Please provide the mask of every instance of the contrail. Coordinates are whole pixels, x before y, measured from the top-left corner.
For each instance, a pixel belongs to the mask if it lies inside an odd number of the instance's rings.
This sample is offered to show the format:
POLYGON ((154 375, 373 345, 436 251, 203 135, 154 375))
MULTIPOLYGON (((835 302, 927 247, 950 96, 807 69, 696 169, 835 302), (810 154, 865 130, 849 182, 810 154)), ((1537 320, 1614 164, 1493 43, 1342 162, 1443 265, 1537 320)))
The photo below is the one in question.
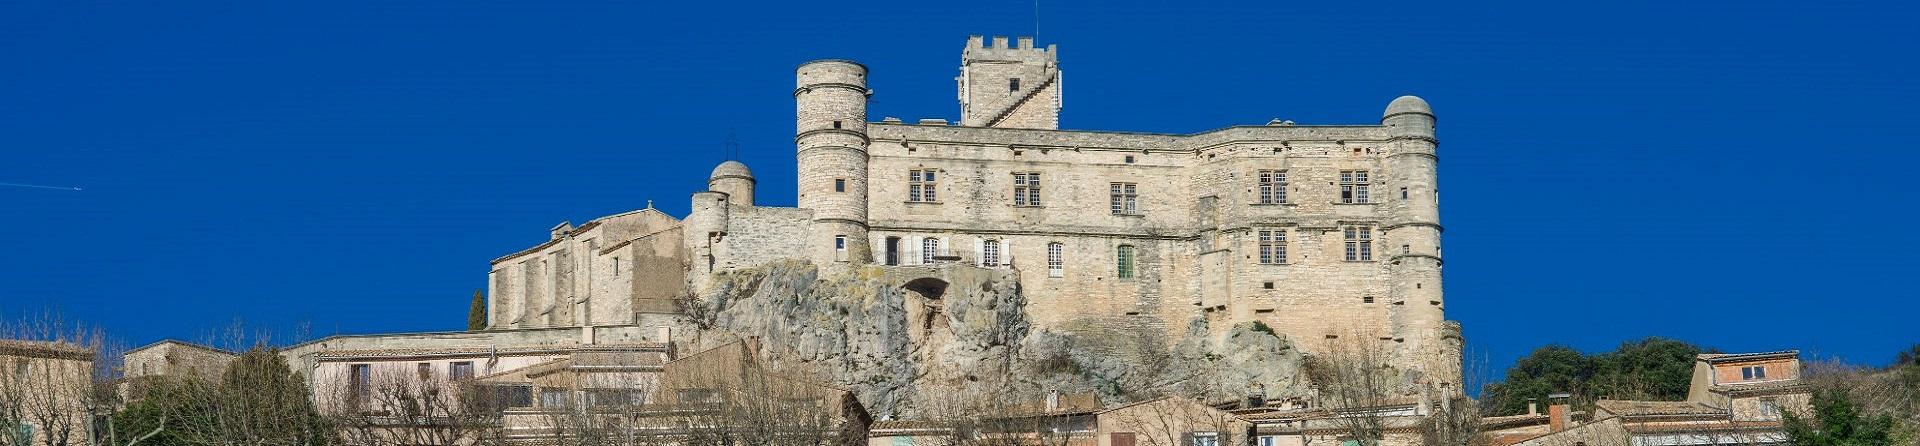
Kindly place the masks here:
POLYGON ((52 186, 27 184, 9 183, 0 182, 0 186, 5 186, 29 188, 76 191, 82 191, 82 187, 52 186))

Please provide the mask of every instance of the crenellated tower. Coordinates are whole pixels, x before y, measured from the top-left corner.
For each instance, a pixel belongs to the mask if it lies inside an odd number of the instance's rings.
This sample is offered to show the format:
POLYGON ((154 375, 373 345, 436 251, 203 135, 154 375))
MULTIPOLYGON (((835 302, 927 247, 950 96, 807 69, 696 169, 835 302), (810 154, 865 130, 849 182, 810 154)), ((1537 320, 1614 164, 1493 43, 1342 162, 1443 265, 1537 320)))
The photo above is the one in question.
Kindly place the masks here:
POLYGON ((1447 330, 1441 280, 1441 227, 1438 214, 1435 117, 1427 103, 1416 96, 1402 96, 1391 102, 1383 115, 1382 122, 1389 134, 1385 164, 1390 197, 1384 237, 1391 251, 1389 268, 1393 279, 1393 323, 1396 339, 1402 340, 1402 358, 1414 358, 1425 365, 1430 383, 1460 388, 1459 364, 1445 365, 1447 357, 1459 358, 1446 345, 1458 345, 1458 329, 1447 330))
POLYGON ((961 125, 976 127, 1059 129, 1059 113, 1063 101, 1057 47, 1052 45, 1043 49, 1035 48, 1032 37, 1017 38, 1017 46, 1010 46, 1006 37, 994 37, 990 44, 980 36, 970 36, 964 50, 960 77, 956 78, 962 111, 961 125))
POLYGON ((872 256, 868 240, 868 219, 867 186, 868 144, 866 106, 871 93, 866 86, 867 67, 856 62, 844 60, 818 60, 803 64, 797 69, 796 108, 796 136, 798 175, 798 207, 813 211, 807 246, 813 261, 824 268, 834 265, 856 265, 869 263, 872 256))

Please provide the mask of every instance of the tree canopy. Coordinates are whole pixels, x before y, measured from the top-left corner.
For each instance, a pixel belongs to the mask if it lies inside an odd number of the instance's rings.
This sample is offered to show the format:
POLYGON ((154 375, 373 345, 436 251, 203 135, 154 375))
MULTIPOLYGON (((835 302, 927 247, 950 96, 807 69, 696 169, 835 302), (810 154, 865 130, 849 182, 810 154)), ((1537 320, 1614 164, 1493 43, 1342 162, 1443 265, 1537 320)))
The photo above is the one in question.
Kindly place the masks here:
POLYGON ((1508 415, 1524 413, 1529 398, 1545 404, 1548 395, 1563 392, 1571 394, 1574 404, 1584 406, 1599 398, 1621 399, 1682 400, 1687 394, 1695 356, 1708 350, 1685 342, 1655 337, 1622 343, 1615 351, 1587 355, 1565 345, 1544 345, 1518 361, 1507 372, 1504 381, 1488 385, 1482 399, 1485 410, 1491 415, 1508 415))

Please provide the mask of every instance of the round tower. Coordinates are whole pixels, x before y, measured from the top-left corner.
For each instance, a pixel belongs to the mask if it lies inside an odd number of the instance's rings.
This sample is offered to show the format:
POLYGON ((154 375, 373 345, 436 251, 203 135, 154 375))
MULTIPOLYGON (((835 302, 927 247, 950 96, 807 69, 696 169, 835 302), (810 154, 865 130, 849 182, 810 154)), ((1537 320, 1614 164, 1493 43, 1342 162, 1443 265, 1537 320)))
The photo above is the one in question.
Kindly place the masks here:
POLYGON ((1403 340, 1402 353, 1422 366, 1429 383, 1459 389, 1460 365, 1456 359, 1449 364, 1446 343, 1451 342, 1446 329, 1441 279, 1441 227, 1438 216, 1437 179, 1437 141, 1434 137, 1435 116, 1427 102, 1415 96, 1402 96, 1392 101, 1383 114, 1382 123, 1388 134, 1385 168, 1388 191, 1387 220, 1383 226, 1390 256, 1389 268, 1393 279, 1395 337, 1403 340))
POLYGON ((818 266, 865 264, 872 260, 868 245, 867 204, 867 150, 868 146, 866 104, 871 93, 866 86, 866 67, 856 62, 844 60, 818 60, 799 65, 796 75, 796 135, 798 178, 798 207, 812 210, 814 214, 809 234, 814 238, 807 243, 811 257, 818 266))
POLYGON ((726 234, 730 218, 730 197, 727 193, 711 190, 693 193, 691 199, 691 212, 682 222, 683 243, 688 250, 690 262, 688 280, 691 289, 701 293, 707 290, 712 275, 727 254, 722 243, 726 234))
POLYGON ((754 190, 756 181, 746 165, 738 161, 729 160, 722 163, 713 170, 708 181, 708 190, 720 192, 727 194, 732 204, 750 206, 754 205, 754 190))

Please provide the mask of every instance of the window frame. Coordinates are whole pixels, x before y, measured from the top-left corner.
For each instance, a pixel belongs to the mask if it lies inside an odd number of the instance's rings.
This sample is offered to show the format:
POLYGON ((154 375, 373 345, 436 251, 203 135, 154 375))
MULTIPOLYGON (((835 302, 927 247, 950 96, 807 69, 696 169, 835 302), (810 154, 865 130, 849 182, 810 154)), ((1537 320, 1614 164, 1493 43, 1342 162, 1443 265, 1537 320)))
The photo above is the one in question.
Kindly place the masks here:
POLYGON ((449 379, 455 381, 473 379, 476 375, 473 361, 456 361, 448 364, 448 373, 449 379))
POLYGON ((1287 203, 1287 191, 1288 181, 1286 169, 1264 169, 1256 171, 1256 179, 1258 204, 1270 205, 1287 203))
POLYGON ((1372 245, 1373 241, 1373 225, 1346 225, 1342 227, 1343 236, 1344 258, 1346 262, 1369 262, 1374 261, 1372 245))
POLYGON ((983 239, 981 245, 981 251, 980 266, 985 267, 996 267, 1001 266, 1002 242, 997 239, 983 239))
POLYGON ((1050 242, 1047 246, 1047 262, 1048 276, 1052 278, 1064 277, 1064 245, 1060 242, 1050 242))
POLYGON ((1025 171, 1012 173, 1013 177, 1013 205, 1017 207, 1043 207, 1041 196, 1041 172, 1025 171))
POLYGON ((1137 183, 1125 182, 1110 182, 1110 210, 1113 215, 1121 215, 1125 216, 1142 215, 1138 203, 1138 190, 1137 183))
POLYGON ((1283 228, 1261 228, 1256 230, 1257 256, 1258 263, 1264 265, 1283 265, 1288 264, 1288 249, 1287 231, 1283 228))
POLYGON ((1372 204, 1370 193, 1371 177, 1370 171, 1365 169, 1355 169, 1353 170, 1341 170, 1338 177, 1339 191, 1339 204, 1372 204))
POLYGON ((1115 277, 1118 279, 1135 279, 1139 277, 1138 265, 1138 256, 1137 247, 1129 244, 1123 244, 1116 247, 1115 252, 1115 266, 1116 264, 1115 277))
POLYGON ((919 203, 938 203, 938 180, 940 176, 938 169, 928 168, 915 168, 909 170, 908 185, 908 202, 919 203))
POLYGON ((942 243, 941 239, 937 237, 926 237, 921 240, 921 254, 922 264, 932 264, 938 261, 934 258, 939 256, 942 243))

